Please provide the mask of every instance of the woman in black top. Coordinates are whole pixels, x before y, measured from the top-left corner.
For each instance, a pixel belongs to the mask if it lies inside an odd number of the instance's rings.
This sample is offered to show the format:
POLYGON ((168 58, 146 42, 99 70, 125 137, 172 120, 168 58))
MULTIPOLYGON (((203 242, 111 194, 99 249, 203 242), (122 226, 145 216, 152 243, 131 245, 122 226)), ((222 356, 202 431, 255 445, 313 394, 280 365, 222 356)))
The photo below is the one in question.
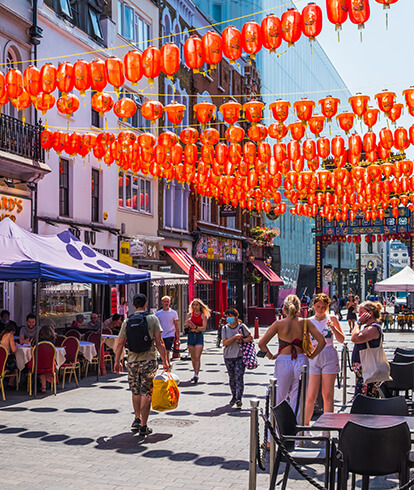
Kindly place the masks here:
POLYGON ((355 392, 355 397, 359 394, 376 398, 378 397, 378 383, 372 383, 364 384, 363 379, 362 367, 360 359, 360 351, 367 348, 367 342, 372 349, 380 346, 382 338, 382 330, 379 321, 382 307, 381 303, 377 302, 365 301, 359 306, 359 318, 352 331, 351 340, 355 345, 352 354, 352 369, 356 375, 355 392), (361 330, 362 325, 363 329, 361 330))
POLYGON ((351 334, 352 332, 353 327, 354 329, 356 318, 357 320, 357 304, 355 301, 354 296, 349 296, 348 301, 346 305, 347 313, 347 320, 349 325, 350 331, 351 334))

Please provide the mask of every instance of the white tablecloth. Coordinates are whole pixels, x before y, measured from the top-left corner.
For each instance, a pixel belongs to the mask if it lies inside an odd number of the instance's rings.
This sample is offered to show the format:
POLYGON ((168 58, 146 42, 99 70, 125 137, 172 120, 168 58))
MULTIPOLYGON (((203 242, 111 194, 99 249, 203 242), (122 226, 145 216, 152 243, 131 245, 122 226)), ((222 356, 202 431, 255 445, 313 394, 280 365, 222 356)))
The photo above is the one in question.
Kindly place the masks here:
POLYGON ((104 343, 110 348, 114 351, 115 351, 118 342, 118 338, 120 338, 116 335, 111 335, 103 334, 102 337, 104 343))
MULTIPOLYGON (((32 351, 31 346, 27 344, 26 345, 16 344, 17 349, 15 355, 16 359, 16 363, 19 370, 23 370, 25 366, 32 358, 32 351)), ((59 369, 61 365, 65 362, 66 357, 66 353, 65 348, 61 347, 56 347, 56 358, 57 368, 59 369)))
POLYGON ((85 359, 87 359, 90 363, 97 354, 95 344, 91 342, 84 341, 80 341, 79 353, 81 353, 85 359))

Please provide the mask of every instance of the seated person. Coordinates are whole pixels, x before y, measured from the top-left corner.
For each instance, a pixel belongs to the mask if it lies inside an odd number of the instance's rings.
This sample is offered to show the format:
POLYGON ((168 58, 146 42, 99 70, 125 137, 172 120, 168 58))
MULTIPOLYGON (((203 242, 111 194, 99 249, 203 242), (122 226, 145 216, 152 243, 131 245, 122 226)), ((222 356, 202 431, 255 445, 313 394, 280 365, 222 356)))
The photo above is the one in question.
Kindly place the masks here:
POLYGON ((40 328, 36 324, 36 317, 33 313, 29 313, 26 318, 27 325, 20 329, 19 342, 21 344, 31 344, 36 338, 37 330, 40 328))
POLYGON ((121 327, 122 323, 122 318, 120 314, 114 314, 103 323, 103 327, 106 328, 110 328, 114 334, 116 332, 118 333, 121 327))
POLYGON ((51 326, 42 326, 39 332, 39 342, 44 341, 51 342, 49 343, 55 344, 56 336, 54 328, 51 326))
MULTIPOLYGON (((8 353, 5 369, 12 372, 16 370, 17 366, 16 364, 15 353, 17 348, 14 340, 14 336, 15 330, 13 325, 11 321, 3 330, 0 336, 0 345, 4 346, 8 353)), ((11 376, 13 377, 9 377, 8 386, 13 387, 15 376, 11 376)))
POLYGON ((86 325, 83 325, 83 320, 84 322, 85 318, 83 314, 77 314, 76 316, 76 320, 73 321, 70 328, 72 329, 72 328, 77 330, 82 329, 86 329, 86 325))
POLYGON ((16 331, 14 332, 18 332, 18 328, 16 323, 14 321, 10 320, 10 312, 7 310, 2 310, 0 314, 0 333, 2 332, 4 328, 8 325, 12 325, 16 331))
POLYGON ((90 319, 90 320, 87 325, 88 330, 97 331, 100 329, 101 323, 99 319, 98 320, 98 316, 96 313, 92 313, 90 319))

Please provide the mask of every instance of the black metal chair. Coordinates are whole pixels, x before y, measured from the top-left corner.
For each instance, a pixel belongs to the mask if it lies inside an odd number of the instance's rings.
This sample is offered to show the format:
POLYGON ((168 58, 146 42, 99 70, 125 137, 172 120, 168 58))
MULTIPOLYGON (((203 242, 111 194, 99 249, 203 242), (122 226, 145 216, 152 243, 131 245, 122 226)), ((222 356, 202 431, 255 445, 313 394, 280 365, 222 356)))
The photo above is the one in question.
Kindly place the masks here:
POLYGON ((395 355, 398 353, 404 354, 407 355, 413 355, 414 357, 414 347, 413 349, 409 349, 398 347, 397 347, 394 352, 394 356, 395 355))
POLYGON ((414 362, 404 363, 397 363, 393 361, 390 364, 390 375, 393 380, 385 383, 387 387, 394 395, 398 395, 403 390, 406 394, 406 398, 408 398, 408 392, 414 390, 414 362))
POLYGON ((407 363, 414 362, 414 353, 412 354, 403 353, 399 352, 394 353, 394 357, 393 362, 406 364, 407 363))
POLYGON ((346 490, 348 477, 351 472, 362 476, 362 490, 369 489, 369 476, 382 476, 395 473, 399 474, 400 486, 408 482, 409 472, 409 458, 411 443, 409 427, 406 422, 393 426, 380 428, 367 427, 349 421, 339 435, 338 450, 334 456, 333 470, 339 467, 338 481, 342 490, 346 490))
MULTIPOLYGON (((307 427, 298 426, 296 422, 296 416, 287 401, 283 401, 277 406, 272 408, 276 425, 275 429, 283 445, 288 451, 290 456, 300 465, 304 465, 321 464, 325 466, 325 487, 328 488, 331 450, 331 443, 329 437, 298 436, 297 433, 306 430, 312 430, 312 427, 307 427), (321 448, 317 447, 313 448, 301 447, 295 447, 295 441, 305 441, 314 442, 323 441, 325 447, 321 448)), ((272 479, 269 488, 274 490, 279 467, 281 462, 286 462, 286 467, 283 479, 282 490, 285 490, 287 483, 291 464, 283 454, 280 445, 278 447, 274 463, 272 479)))
POLYGON ((408 407, 405 399, 403 396, 399 396, 390 398, 374 398, 358 395, 353 402, 351 409, 351 413, 358 414, 388 415, 408 416, 408 407))

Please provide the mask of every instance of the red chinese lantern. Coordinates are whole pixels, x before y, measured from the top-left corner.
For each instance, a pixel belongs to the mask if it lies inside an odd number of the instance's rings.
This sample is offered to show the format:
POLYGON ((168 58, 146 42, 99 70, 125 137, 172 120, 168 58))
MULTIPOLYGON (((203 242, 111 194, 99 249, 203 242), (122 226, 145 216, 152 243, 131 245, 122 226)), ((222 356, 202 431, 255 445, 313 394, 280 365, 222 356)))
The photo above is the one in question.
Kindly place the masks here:
POLYGON ((240 31, 236 27, 232 26, 228 26, 223 30, 222 35, 222 44, 223 54, 229 59, 231 64, 234 64, 236 60, 240 58, 242 54, 242 35, 240 31))
POLYGON ((306 160, 311 161, 315 159, 317 155, 317 152, 315 140, 307 139, 303 142, 302 150, 303 148, 303 156, 304 156, 306 160))
POLYGON ((336 135, 332 140, 331 145, 331 150, 334 157, 339 157, 345 153, 345 144, 344 139, 340 136, 336 135))
POLYGON ((216 106, 210 102, 204 101, 203 102, 196 104, 194 107, 195 114, 197 119, 199 123, 201 123, 203 127, 211 121, 213 117, 216 106))
POLYGON ((331 96, 328 96, 324 98, 319 100, 319 104, 321 105, 321 111, 323 115, 327 118, 327 122, 331 122, 333 117, 336 115, 340 101, 340 100, 331 96))
POLYGON ((281 21, 282 35, 283 39, 287 42, 289 47, 294 45, 300 38, 302 31, 302 16, 296 9, 292 8, 286 11, 282 14, 281 21))
POLYGON ((90 65, 91 81, 91 87, 94 91, 98 92, 102 92, 105 88, 107 84, 107 75, 105 63, 103 60, 96 58, 90 62, 89 67, 90 65))
POLYGON ((162 71, 169 79, 173 79, 173 75, 174 75, 178 72, 180 65, 180 52, 178 46, 173 43, 167 43, 162 46, 160 50, 160 66, 162 71))
POLYGON ((169 121, 175 126, 181 124, 185 114, 186 106, 177 102, 177 101, 172 100, 171 103, 164 107, 164 111, 167 115, 169 121))
POLYGON ((34 104, 37 110, 42 111, 42 114, 45 115, 47 111, 51 109, 54 106, 55 102, 55 98, 53 94, 45 93, 42 92, 37 95, 36 100, 34 104))
POLYGON ((350 136, 348 141, 349 151, 351 155, 360 155, 362 150, 362 142, 361 137, 357 134, 355 133, 350 136))
POLYGON ((351 22, 358 25, 358 29, 364 29, 364 25, 368 20, 370 16, 370 11, 369 0, 348 0, 348 8, 349 18, 351 22))
POLYGON ((225 139, 231 143, 237 143, 241 142, 244 138, 245 134, 245 131, 239 126, 233 126, 228 128, 225 132, 225 139))
POLYGON ((182 142, 186 145, 190 144, 194 144, 197 142, 199 135, 198 131, 194 128, 184 128, 180 133, 180 138, 182 142))
POLYGON ((57 75, 57 70, 54 65, 50 63, 45 63, 47 64, 43 65, 40 71, 41 76, 42 88, 42 93, 51 93, 55 90, 57 81, 56 79, 57 75))
POLYGON ((60 97, 57 101, 57 108, 60 113, 65 114, 68 118, 72 116, 74 112, 76 112, 79 108, 79 100, 75 95, 71 94, 67 94, 66 97, 60 97))
POLYGON ((200 135, 200 142, 204 145, 210 146, 215 145, 219 142, 220 138, 220 134, 217 129, 212 128, 208 128, 203 131, 200 135))
POLYGON ((98 112, 100 116, 104 116, 104 114, 112 109, 114 105, 114 101, 111 95, 104 92, 98 92, 93 94, 91 98, 91 105, 94 110, 98 112))
POLYGON ((275 139, 280 140, 284 138, 288 133, 288 129, 287 128, 284 124, 280 123, 272 123, 268 128, 268 132, 269 136, 275 139))
POLYGON ((410 109, 414 109, 414 86, 412 86, 408 89, 403 90, 403 94, 405 98, 406 104, 410 109))
POLYGON ((115 104, 113 110, 116 116, 120 118, 125 122, 136 113, 137 107, 136 103, 132 99, 128 98, 120 98, 115 104))
POLYGON ((62 62, 59 66, 57 70, 56 79, 56 84, 59 91, 62 92, 63 98, 69 92, 73 90, 75 81, 74 76, 74 68, 72 64, 67 62, 62 62))
POLYGON ((138 143, 140 147, 147 150, 150 149, 154 148, 156 144, 156 137, 151 133, 143 133, 139 135, 138 139, 138 143))
POLYGON ((131 85, 136 85, 143 75, 142 64, 142 57, 140 52, 136 50, 130 50, 124 57, 124 62, 125 78, 133 83, 131 85))
MULTIPOLYGON (((24 88, 29 95, 34 99, 40 93, 41 89, 41 77, 39 69, 36 66, 32 65, 25 69, 23 76, 24 82, 24 88)), ((3 83, 1 84, 4 89, 0 89, 0 95, 4 95, 5 83, 5 78, 2 74, 3 79, 3 83)))
POLYGON ((11 100, 18 98, 23 92, 23 76, 19 69, 12 69, 7 72, 6 77, 6 87, 8 98, 11 100))
POLYGON ((320 137, 317 141, 317 152, 319 157, 323 159, 325 159, 329 156, 330 152, 330 141, 328 138, 324 137, 320 137))
POLYGON ((81 97, 85 96, 85 92, 91 87, 92 78, 91 76, 90 65, 84 60, 82 59, 75 62, 73 68, 74 86, 78 91, 79 89, 81 97))
POLYGON ((228 124, 232 125, 237 122, 240 116, 240 110, 242 109, 242 105, 234 101, 230 101, 226 103, 221 105, 220 105, 219 109, 223 116, 223 118, 228 124))
POLYGON ((252 100, 243 105, 243 110, 245 111, 246 117, 251 123, 255 124, 261 120, 263 115, 264 103, 260 101, 252 100))
POLYGON ((53 142, 53 132, 49 130, 43 130, 41 133, 41 144, 42 148, 48 151, 52 148, 53 142))
POLYGON ((317 137, 319 137, 320 133, 323 131, 325 123, 325 117, 322 115, 316 115, 309 118, 308 123, 310 131, 317 137))
POLYGON ((403 127, 399 127, 395 130, 394 135, 394 144, 395 148, 401 152, 402 152, 406 149, 407 149, 410 144, 410 143, 407 130, 403 127))
POLYGON ((204 59, 202 41, 198 36, 192 36, 186 40, 184 46, 184 56, 187 67, 193 70, 193 73, 199 73, 199 69, 204 65, 204 59))
POLYGON ((260 50, 262 46, 261 31, 260 25, 254 21, 248 21, 243 25, 242 32, 242 47, 244 51, 250 55, 250 58, 255 59, 257 54, 260 50))
POLYGON ((63 151, 65 143, 68 138, 69 135, 61 132, 57 131, 53 133, 53 141, 52 146, 53 150, 57 152, 57 154, 59 154, 63 151))
POLYGON ((356 117, 354 113, 350 112, 343 112, 345 113, 338 114, 336 117, 339 124, 342 130, 348 135, 349 132, 353 127, 355 117, 356 117))
POLYGON ((268 133, 267 129, 264 125, 260 124, 255 124, 257 125, 251 126, 248 130, 248 138, 254 141, 262 141, 266 138, 268 133))
POLYGON ((66 136, 68 136, 65 140, 63 149, 68 155, 72 156, 76 155, 79 151, 80 146, 81 142, 81 136, 80 134, 75 132, 68 135, 66 136))
POLYGON ((392 131, 391 130, 387 128, 382 128, 379 134, 381 144, 385 149, 390 150, 393 146, 394 140, 392 131))
POLYGON ((170 147, 174 146, 178 141, 178 136, 174 133, 170 131, 165 131, 161 133, 160 134, 158 138, 158 144, 163 146, 170 147))
POLYGON ((327 13, 329 21, 333 24, 335 24, 335 30, 338 31, 342 29, 342 24, 347 20, 348 16, 348 9, 347 0, 327 0, 326 5, 327 9, 327 13))
POLYGON ((404 105, 401 103, 395 103, 389 111, 388 114, 389 119, 393 122, 396 122, 401 116, 404 105))
POLYGON ((143 103, 140 110, 142 115, 145 119, 150 120, 151 124, 155 124, 155 121, 161 118, 164 112, 164 108, 161 102, 154 100, 150 100, 143 103))
POLYGON ((297 121, 288 125, 288 129, 291 133, 292 137, 297 141, 301 140, 303 137, 305 133, 305 128, 301 121, 297 121))
POLYGON ((105 60, 105 64, 107 73, 107 80, 114 88, 118 96, 119 94, 119 88, 123 85, 125 81, 123 64, 121 60, 115 56, 111 56, 105 60))
POLYGON ((222 38, 217 32, 213 31, 209 31, 202 37, 202 43, 203 57, 206 63, 210 64, 212 69, 216 68, 219 63, 221 62, 223 54, 222 49, 222 38))
POLYGON ((311 2, 302 9, 303 34, 308 37, 310 42, 314 42, 316 37, 321 33, 322 29, 322 11, 320 7, 313 2, 311 2))
POLYGON ((93 154, 95 158, 96 158, 100 161, 105 156, 106 152, 106 148, 102 145, 100 145, 96 144, 93 148, 93 154))
POLYGON ((290 161, 295 161, 299 159, 301 155, 301 148, 300 143, 296 140, 291 140, 287 145, 287 155, 290 161))
POLYGON ((93 133, 87 133, 82 136, 82 142, 88 149, 92 149, 96 144, 97 136, 93 133))
POLYGON ((144 76, 148 78, 151 88, 155 78, 159 76, 161 72, 161 57, 160 52, 155 46, 150 46, 145 49, 142 55, 142 67, 144 76))
POLYGON ((368 126, 370 132, 372 130, 373 126, 377 123, 379 112, 379 110, 375 108, 369 107, 363 116, 364 123, 368 126))
POLYGON ((363 142, 363 148, 366 153, 369 153, 375 151, 376 147, 376 135, 374 132, 370 131, 365 134, 364 133, 363 142))
POLYGON ((99 145, 107 146, 112 144, 115 140, 115 135, 114 137, 113 133, 106 132, 104 133, 99 133, 96 138, 96 144, 99 145))
POLYGON ((275 119, 280 122, 284 122, 288 117, 289 113, 289 109, 291 105, 290 102, 283 100, 279 99, 274 102, 270 104, 269 108, 271 111, 275 119))
POLYGON ((359 93, 354 96, 353 96, 348 99, 353 111, 359 118, 360 119, 362 119, 362 117, 365 113, 368 107, 368 104, 370 100, 370 97, 359 93))
POLYGON ((24 110, 31 106, 32 101, 30 95, 25 91, 24 90, 20 96, 16 98, 11 100, 11 104, 19 111, 23 111, 23 115, 22 120, 24 126, 25 123, 25 119, 24 110))
POLYGON ((315 102, 306 98, 302 98, 294 103, 294 108, 297 114, 298 119, 306 123, 312 115, 313 110, 315 106, 315 102))
POLYGON ((394 92, 386 91, 388 90, 383 90, 383 91, 375 95, 380 110, 386 114, 388 116, 389 111, 390 111, 394 104, 396 95, 394 92))
POLYGON ((261 33, 263 46, 271 52, 275 52, 277 48, 279 48, 282 42, 281 25, 280 19, 276 16, 272 14, 264 18, 261 24, 261 33))

